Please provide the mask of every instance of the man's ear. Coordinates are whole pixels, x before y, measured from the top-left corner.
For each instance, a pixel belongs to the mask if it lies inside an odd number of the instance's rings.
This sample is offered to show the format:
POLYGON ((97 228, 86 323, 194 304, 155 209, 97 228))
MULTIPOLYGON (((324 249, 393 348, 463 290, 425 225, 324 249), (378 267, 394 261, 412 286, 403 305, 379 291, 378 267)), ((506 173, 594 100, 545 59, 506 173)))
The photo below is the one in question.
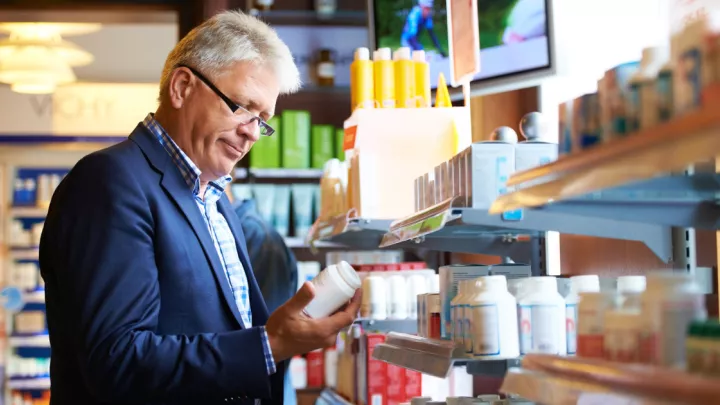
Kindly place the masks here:
POLYGON ((184 67, 179 67, 172 71, 169 83, 168 94, 169 101, 173 108, 178 109, 182 107, 193 90, 194 84, 194 76, 190 70, 184 67))

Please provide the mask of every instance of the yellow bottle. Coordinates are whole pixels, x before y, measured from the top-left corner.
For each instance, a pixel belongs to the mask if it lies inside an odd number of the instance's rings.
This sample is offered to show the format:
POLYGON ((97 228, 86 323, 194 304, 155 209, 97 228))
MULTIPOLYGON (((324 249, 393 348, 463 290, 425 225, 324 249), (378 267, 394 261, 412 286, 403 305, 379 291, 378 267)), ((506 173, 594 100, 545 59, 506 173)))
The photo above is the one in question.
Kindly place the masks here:
POLYGON ((395 78, 393 62, 391 59, 391 52, 390 48, 379 48, 374 53, 373 60, 375 96, 376 104, 381 108, 396 108, 395 91, 395 78))
POLYGON ((430 107, 432 102, 431 97, 430 74, 430 68, 425 56, 425 52, 422 50, 417 50, 412 52, 412 57, 414 66, 416 99, 417 103, 417 107, 421 108, 430 107))
POLYGON ((373 64, 369 56, 369 48, 362 47, 355 50, 355 58, 351 65, 351 108, 353 111, 357 108, 374 108, 373 64))
POLYGON ((394 60, 395 84, 395 96, 397 108, 413 108, 416 106, 415 97, 415 93, 414 62, 410 59, 411 55, 410 48, 406 47, 401 47, 396 50, 393 56, 394 60))

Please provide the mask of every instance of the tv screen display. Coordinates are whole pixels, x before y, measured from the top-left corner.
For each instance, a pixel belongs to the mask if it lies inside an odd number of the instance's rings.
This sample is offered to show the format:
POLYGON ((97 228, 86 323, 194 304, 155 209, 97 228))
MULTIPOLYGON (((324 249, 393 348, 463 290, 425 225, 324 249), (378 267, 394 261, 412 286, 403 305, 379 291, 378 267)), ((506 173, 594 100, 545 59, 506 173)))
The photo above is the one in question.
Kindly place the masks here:
MULTIPOLYGON (((551 67, 551 59, 547 0, 477 0, 478 5, 481 72, 475 77, 474 82, 504 77, 543 70, 551 67)), ((393 50, 404 45, 414 50, 424 50, 430 66, 432 87, 436 87, 438 75, 441 71, 449 82, 450 78, 450 61, 448 57, 448 40, 446 0, 372 0, 374 41, 376 48, 387 47, 393 50)))

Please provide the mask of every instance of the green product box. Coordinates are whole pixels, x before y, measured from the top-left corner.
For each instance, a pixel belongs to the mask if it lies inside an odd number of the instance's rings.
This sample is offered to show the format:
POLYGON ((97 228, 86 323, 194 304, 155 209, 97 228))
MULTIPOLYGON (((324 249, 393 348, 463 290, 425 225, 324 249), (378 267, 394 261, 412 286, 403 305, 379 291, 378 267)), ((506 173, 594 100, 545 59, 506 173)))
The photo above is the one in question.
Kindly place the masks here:
POLYGON ((259 140, 252 147, 249 158, 250 157, 249 168, 281 168, 281 139, 282 135, 281 124, 281 120, 277 117, 273 117, 266 122, 275 129, 275 133, 271 137, 264 136, 260 136, 259 140))
POLYGON ((344 129, 340 128, 336 130, 335 141, 335 157, 342 161, 345 160, 344 141, 345 136, 344 129))
POLYGON ((282 140, 282 163, 285 168, 305 169, 310 168, 310 147, 311 143, 310 139, 311 123, 309 111, 302 111, 284 110, 281 115, 281 125, 283 133, 282 140))
POLYGON ((335 157, 335 152, 334 148, 335 140, 335 128, 330 125, 312 125, 312 139, 311 158, 312 168, 322 169, 325 163, 329 160, 335 157))

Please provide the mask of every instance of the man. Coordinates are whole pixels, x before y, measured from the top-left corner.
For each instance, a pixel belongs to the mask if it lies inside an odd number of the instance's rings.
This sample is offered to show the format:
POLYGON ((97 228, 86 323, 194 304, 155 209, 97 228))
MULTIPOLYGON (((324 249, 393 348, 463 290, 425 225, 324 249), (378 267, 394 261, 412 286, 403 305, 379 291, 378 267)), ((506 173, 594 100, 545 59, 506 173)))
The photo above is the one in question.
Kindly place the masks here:
MULTIPOLYGON (((276 231, 274 227, 263 219, 258 212, 255 199, 234 202, 235 211, 239 218, 246 239, 249 258, 252 267, 257 270, 256 279, 269 311, 273 311, 291 298, 296 293, 298 282, 298 275, 297 262, 294 254, 287 246, 282 236, 276 231)), ((289 370, 285 370, 284 383, 284 405, 297 405, 296 393, 290 377, 289 370)), ((228 198, 233 201, 229 194, 228 198)))
POLYGON ((272 404, 282 404, 284 361, 295 355, 333 344, 338 331, 350 325, 359 305, 358 295, 343 309, 325 319, 311 319, 302 313, 315 294, 311 284, 304 284, 295 296, 269 316, 250 265, 241 226, 223 192, 230 180, 228 174, 262 134, 273 134, 266 121, 273 115, 278 95, 299 89, 299 74, 288 48, 266 24, 239 12, 224 12, 207 21, 184 37, 168 56, 161 76, 159 108, 143 120, 125 142, 82 158, 53 195, 40 246, 40 266, 46 285, 47 314, 51 345, 52 404, 252 404, 259 399, 272 404))
POLYGON ((406 19, 401 38, 401 46, 405 47, 409 47, 413 50, 422 50, 423 47, 419 40, 419 35, 423 29, 427 31, 431 38, 436 49, 444 57, 448 56, 441 45, 433 27, 433 0, 418 0, 418 4, 411 9, 406 19))

